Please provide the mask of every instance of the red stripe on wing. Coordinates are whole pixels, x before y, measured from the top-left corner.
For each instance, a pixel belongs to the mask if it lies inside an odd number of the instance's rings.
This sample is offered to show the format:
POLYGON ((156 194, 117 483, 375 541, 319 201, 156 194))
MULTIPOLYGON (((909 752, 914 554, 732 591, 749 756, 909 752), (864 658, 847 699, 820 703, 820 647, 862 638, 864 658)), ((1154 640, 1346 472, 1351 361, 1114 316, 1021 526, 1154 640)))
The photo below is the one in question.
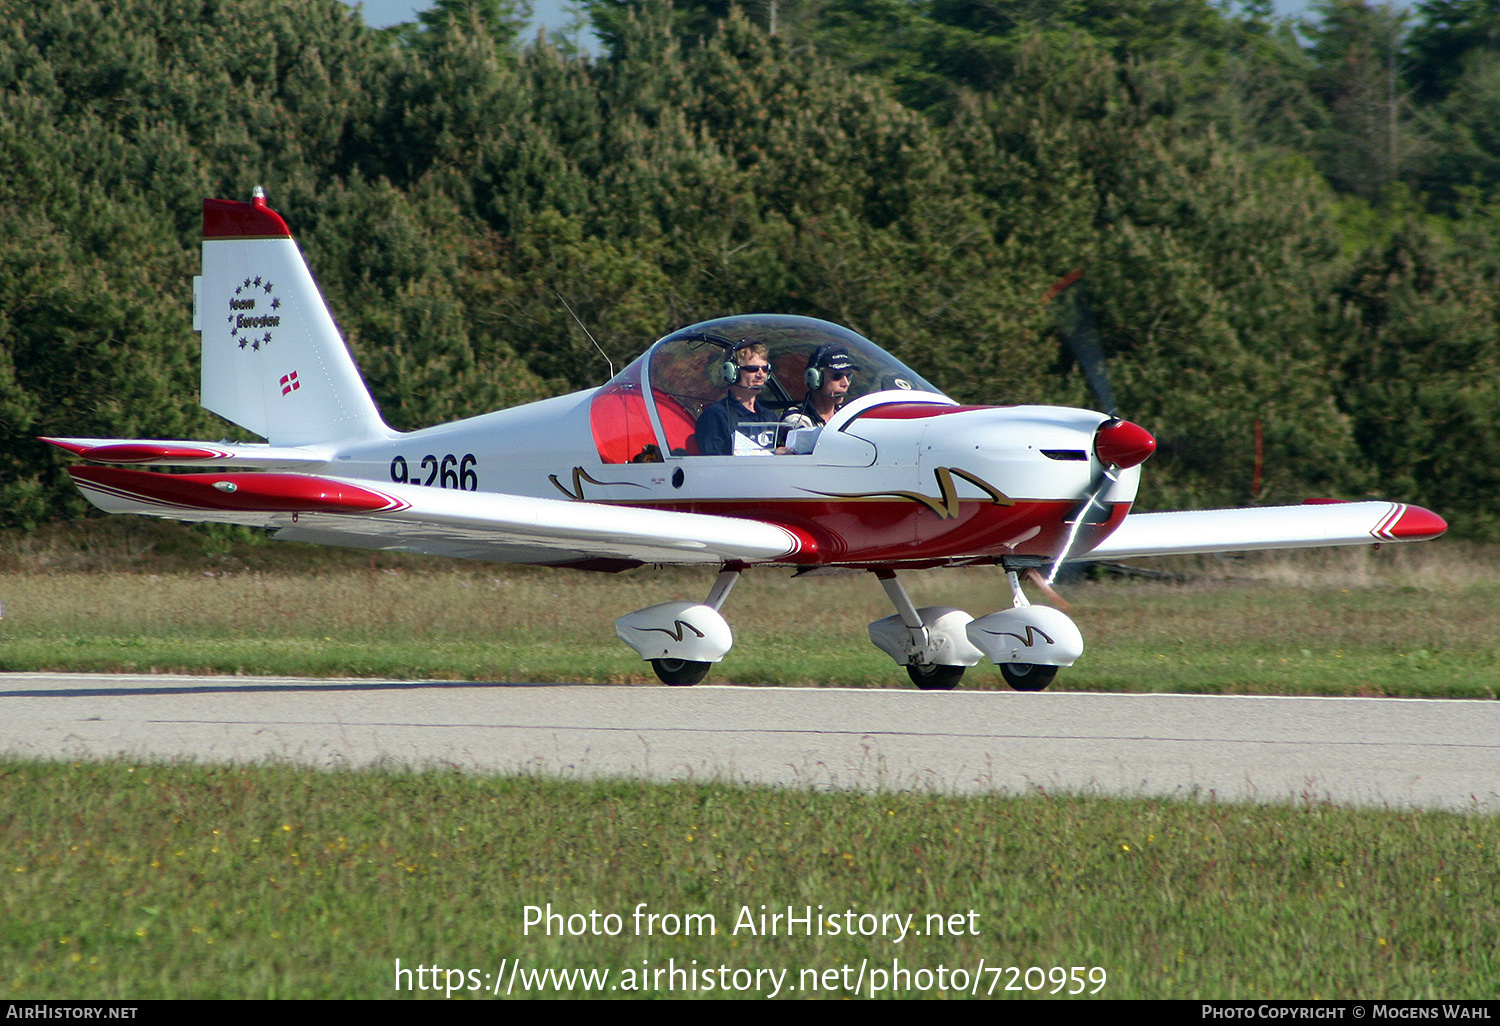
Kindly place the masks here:
POLYGON ((223 450, 204 447, 175 446, 158 443, 134 442, 95 446, 86 446, 44 438, 43 440, 60 447, 81 458, 106 463, 150 463, 162 461, 201 460, 222 460, 231 458, 231 453, 223 450))
POLYGON ((263 473, 227 474, 167 474, 103 467, 71 467, 68 471, 76 482, 127 499, 187 509, 230 512, 301 512, 366 513, 393 512, 409 508, 410 504, 394 496, 357 485, 306 475, 263 473))
POLYGON ((857 415, 855 419, 896 420, 923 419, 957 413, 1000 408, 993 406, 951 406, 934 403, 912 403, 894 402, 872 407, 857 415))

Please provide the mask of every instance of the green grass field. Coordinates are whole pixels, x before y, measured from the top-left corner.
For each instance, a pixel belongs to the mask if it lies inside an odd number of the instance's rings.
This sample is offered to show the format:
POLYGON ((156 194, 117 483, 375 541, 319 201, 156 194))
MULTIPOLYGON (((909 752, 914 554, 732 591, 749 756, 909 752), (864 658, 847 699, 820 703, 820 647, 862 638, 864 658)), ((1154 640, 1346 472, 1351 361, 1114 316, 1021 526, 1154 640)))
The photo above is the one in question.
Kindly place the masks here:
MULTIPOLYGON (((1469 815, 1040 796, 954 799, 914 794, 865 795, 682 784, 597 783, 271 768, 160 767, 126 763, 44 765, 0 763, 0 989, 9 997, 395 997, 397 964, 460 970, 455 997, 491 999, 491 977, 521 960, 520 995, 560 993, 555 979, 527 987, 534 970, 609 970, 604 986, 631 986, 627 971, 675 966, 736 969, 783 972, 780 996, 852 997, 855 968, 866 965, 861 997, 878 982, 869 969, 928 970, 875 995, 938 996, 936 970, 964 969, 967 983, 940 996, 1038 997, 1076 984, 1042 977, 1054 967, 1081 967, 1081 990, 1111 997, 1500 998, 1500 818, 1469 815), (849 936, 761 935, 760 906, 860 915, 909 914, 923 935, 849 936), (667 936, 668 919, 638 937, 631 912, 644 902, 648 914, 711 916, 718 933, 667 936), (526 905, 563 914, 598 912, 597 935, 577 919, 578 936, 525 931, 526 905), (929 915, 961 919, 956 935, 926 933, 929 915)), ((646 994, 665 992, 667 980, 646 978, 646 994)), ((746 995, 770 996, 770 976, 746 995)), ((406 995, 447 1000, 445 990, 406 995)), ((561 992, 583 996, 578 980, 561 992)))

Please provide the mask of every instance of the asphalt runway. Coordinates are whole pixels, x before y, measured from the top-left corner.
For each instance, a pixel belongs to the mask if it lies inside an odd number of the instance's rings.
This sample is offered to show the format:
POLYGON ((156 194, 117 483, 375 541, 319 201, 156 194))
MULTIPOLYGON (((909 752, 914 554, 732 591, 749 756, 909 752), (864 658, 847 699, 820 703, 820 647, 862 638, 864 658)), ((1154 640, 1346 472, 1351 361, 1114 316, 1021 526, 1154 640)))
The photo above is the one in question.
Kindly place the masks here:
POLYGON ((1330 801, 1338 804, 1500 812, 1500 701, 1132 695, 702 686, 690 688, 28 673, 0 674, 0 753, 31 758, 111 758, 211 762, 287 761, 318 766, 455 767, 474 771, 538 773, 580 779, 603 777, 710 780, 823 788, 926 789, 952 793, 1056 791, 1268 802, 1330 801))

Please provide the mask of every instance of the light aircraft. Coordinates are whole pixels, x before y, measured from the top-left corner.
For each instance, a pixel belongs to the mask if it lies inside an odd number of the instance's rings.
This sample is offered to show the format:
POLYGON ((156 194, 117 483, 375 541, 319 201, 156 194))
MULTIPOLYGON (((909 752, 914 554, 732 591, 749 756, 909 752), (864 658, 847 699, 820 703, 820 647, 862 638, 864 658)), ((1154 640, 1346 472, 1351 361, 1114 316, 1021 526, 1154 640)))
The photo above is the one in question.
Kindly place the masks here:
MULTIPOLYGON (((68 471, 86 497, 104 511, 271 528, 278 539, 604 571, 654 564, 696 564, 719 571, 704 600, 658 604, 619 618, 616 631, 669 685, 697 684, 733 645, 723 608, 737 579, 750 566, 788 566, 803 574, 869 571, 888 593, 896 614, 869 625, 869 637, 926 690, 953 688, 967 668, 988 657, 1016 690, 1040 690, 1084 652, 1080 631, 1062 609, 1028 603, 1020 579, 1029 573, 1045 586, 1067 560, 1426 540, 1447 530, 1442 518, 1419 507, 1384 501, 1132 514, 1142 464, 1156 447, 1151 434, 1114 414, 1099 352, 1077 352, 1108 414, 1054 406, 961 406, 889 354, 849 329, 811 318, 762 314, 725 317, 672 331, 603 386, 404 434, 384 424, 286 223, 257 188, 250 203, 209 198, 203 206, 202 274, 194 279, 194 329, 202 335, 201 405, 267 440, 263 443, 47 438, 87 462, 68 471), (903 569, 990 565, 1008 575, 1014 606, 974 618, 960 609, 914 606, 897 575, 903 569), (740 423, 729 455, 703 455, 697 448, 698 417, 741 378, 744 353, 768 368, 756 418, 740 423), (854 371, 842 405, 817 427, 782 425, 782 414, 822 385, 814 354, 840 352, 854 371)), ((1069 337, 1091 336, 1084 307, 1069 337)))

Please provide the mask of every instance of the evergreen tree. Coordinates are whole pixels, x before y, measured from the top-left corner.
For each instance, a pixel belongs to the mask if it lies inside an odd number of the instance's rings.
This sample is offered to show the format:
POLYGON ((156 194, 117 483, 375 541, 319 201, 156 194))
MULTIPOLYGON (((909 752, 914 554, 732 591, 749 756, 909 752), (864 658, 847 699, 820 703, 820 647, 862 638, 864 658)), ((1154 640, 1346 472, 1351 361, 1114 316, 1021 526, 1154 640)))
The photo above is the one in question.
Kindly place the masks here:
POLYGON ((1308 23, 1313 55, 1319 66, 1315 87, 1329 109, 1330 121, 1319 141, 1321 167, 1336 186, 1369 200, 1376 200, 1415 167, 1425 148, 1405 82, 1402 52, 1407 26, 1407 13, 1391 4, 1372 5, 1363 0, 1322 0, 1314 6, 1320 20, 1308 23))
POLYGON ((1456 534, 1489 539, 1500 538, 1500 518, 1493 499, 1500 490, 1500 269, 1500 212, 1492 208, 1467 210, 1469 226, 1450 244, 1415 221, 1385 244, 1364 254, 1338 289, 1340 322, 1347 335, 1347 382, 1341 402, 1354 419, 1360 447, 1379 480, 1381 493, 1431 506, 1450 519, 1456 534))
POLYGON ((1422 99, 1428 102, 1440 101, 1449 94, 1463 74, 1469 58, 1477 52, 1493 53, 1500 49, 1500 5, 1491 0, 1424 0, 1416 6, 1416 20, 1407 39, 1407 79, 1415 88, 1422 99))
POLYGON ((593 0, 610 49, 601 61, 517 36, 525 5, 499 0, 451 0, 397 31, 372 32, 339 0, 67 0, 0 3, 0 367, 0 519, 13 524, 85 508, 36 434, 164 437, 244 435, 196 406, 197 340, 187 325, 203 196, 246 197, 260 183, 293 228, 386 418, 408 429, 601 382, 663 333, 693 321, 744 311, 800 312, 866 333, 963 401, 1093 402, 1060 350, 1041 297, 1059 274, 1084 266, 1124 411, 1163 439, 1142 493, 1142 506, 1227 504, 1383 493, 1426 501, 1471 535, 1493 535, 1496 312, 1500 219, 1490 205, 1500 174, 1500 70, 1488 0, 1431 0, 1401 50, 1399 12, 1330 0, 1306 50, 1262 2, 1233 12, 1203 2, 788 0, 772 5, 593 0), (1253 491, 1256 425, 1263 435, 1263 484, 1253 491), (1422 137, 1443 150, 1421 160, 1422 137))

